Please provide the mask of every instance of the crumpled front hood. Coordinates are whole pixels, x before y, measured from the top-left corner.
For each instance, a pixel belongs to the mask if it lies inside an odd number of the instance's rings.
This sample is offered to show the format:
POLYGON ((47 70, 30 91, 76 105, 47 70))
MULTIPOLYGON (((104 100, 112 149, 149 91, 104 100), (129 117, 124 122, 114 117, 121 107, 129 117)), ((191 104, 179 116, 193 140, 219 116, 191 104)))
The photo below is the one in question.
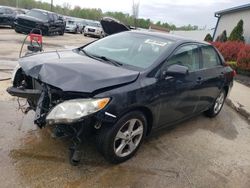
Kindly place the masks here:
POLYGON ((19 63, 26 75, 28 75, 43 82, 66 91, 82 92, 87 93, 91 93, 97 90, 109 87, 117 86, 135 81, 139 74, 139 72, 130 70, 105 63, 77 53, 71 50, 64 50, 66 51, 53 52, 41 53, 27 57, 20 58, 19 63))

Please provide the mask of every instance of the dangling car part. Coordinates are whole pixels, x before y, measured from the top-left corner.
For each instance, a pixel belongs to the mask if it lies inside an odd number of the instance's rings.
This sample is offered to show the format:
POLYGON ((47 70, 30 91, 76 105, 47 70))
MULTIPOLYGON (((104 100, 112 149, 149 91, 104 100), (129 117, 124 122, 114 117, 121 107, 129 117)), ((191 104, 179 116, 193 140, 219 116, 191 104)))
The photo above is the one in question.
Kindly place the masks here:
POLYGON ((76 49, 33 54, 19 59, 19 68, 15 69, 13 76, 13 86, 7 90, 11 95, 26 98, 29 104, 29 108, 35 111, 34 123, 41 128, 46 126, 56 126, 53 135, 59 137, 70 136, 74 144, 70 148, 70 162, 75 165, 79 163, 81 156, 80 145, 83 141, 83 135, 93 133, 96 138, 97 149, 112 163, 118 163, 129 159, 136 153, 145 137, 153 131, 185 120, 203 112, 210 117, 218 115, 222 108, 226 97, 233 84, 233 78, 235 74, 231 68, 225 64, 223 57, 213 46, 207 43, 180 38, 176 36, 153 32, 127 31, 112 35, 76 49))

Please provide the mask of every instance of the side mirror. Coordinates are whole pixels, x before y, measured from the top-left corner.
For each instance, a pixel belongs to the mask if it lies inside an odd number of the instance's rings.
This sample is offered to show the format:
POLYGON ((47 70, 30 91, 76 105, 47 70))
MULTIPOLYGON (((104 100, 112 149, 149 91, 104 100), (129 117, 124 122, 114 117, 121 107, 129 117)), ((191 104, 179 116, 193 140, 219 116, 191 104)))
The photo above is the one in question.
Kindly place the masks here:
POLYGON ((163 71, 163 74, 164 78, 166 76, 183 76, 188 75, 189 72, 188 67, 176 64, 172 65, 171 65, 167 68, 168 69, 163 71))

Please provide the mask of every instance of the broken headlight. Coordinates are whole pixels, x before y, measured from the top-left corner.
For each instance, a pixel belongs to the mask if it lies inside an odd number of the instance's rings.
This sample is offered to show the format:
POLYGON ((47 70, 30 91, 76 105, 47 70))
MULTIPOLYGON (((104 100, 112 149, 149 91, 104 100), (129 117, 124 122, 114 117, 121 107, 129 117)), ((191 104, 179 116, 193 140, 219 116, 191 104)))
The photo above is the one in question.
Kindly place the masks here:
POLYGON ((46 120, 48 124, 71 123, 77 122, 79 120, 84 117, 94 113, 104 108, 108 103, 110 99, 108 98, 104 98, 100 99, 75 99, 66 101, 61 103, 57 105, 51 110, 46 118, 46 120))

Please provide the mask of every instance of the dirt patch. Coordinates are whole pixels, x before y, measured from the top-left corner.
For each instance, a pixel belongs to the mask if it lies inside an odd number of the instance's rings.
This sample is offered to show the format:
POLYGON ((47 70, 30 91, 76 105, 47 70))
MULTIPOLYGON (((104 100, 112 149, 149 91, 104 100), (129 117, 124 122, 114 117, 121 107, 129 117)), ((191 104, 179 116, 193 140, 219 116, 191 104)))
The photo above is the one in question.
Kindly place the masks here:
POLYGON ((0 81, 0 101, 6 101, 13 100, 16 98, 14 97, 13 97, 7 93, 6 89, 12 85, 11 82, 11 80, 7 80, 5 81, 0 81))

